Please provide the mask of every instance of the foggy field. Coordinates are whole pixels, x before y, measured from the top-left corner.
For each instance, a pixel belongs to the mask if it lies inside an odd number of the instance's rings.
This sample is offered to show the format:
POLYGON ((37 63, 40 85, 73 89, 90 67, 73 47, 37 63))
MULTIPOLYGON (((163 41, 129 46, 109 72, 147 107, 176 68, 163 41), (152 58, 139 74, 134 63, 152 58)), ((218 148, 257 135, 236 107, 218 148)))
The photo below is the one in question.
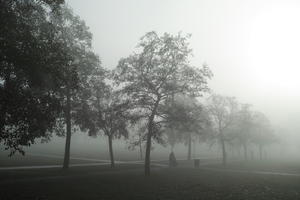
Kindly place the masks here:
POLYGON ((264 172, 277 173, 281 173, 286 174, 284 173, 298 174, 299 177, 300 175, 300 162, 298 161, 276 161, 272 160, 274 161, 247 161, 249 162, 242 161, 238 161, 230 163, 225 167, 224 166, 216 165, 210 166, 213 168, 225 170, 227 169, 232 170, 237 170, 254 171, 258 171, 264 173, 264 172))
MULTIPOLYGON (((25 166, 29 166, 48 165, 57 165, 62 163, 63 159, 63 157, 62 156, 52 155, 47 156, 41 155, 33 155, 29 154, 25 156, 19 155, 17 155, 13 157, 1 156, 0 159, 0 168, 3 167, 8 167, 25 166)), ((77 159, 72 159, 71 157, 71 164, 87 163, 87 160, 77 159)), ((95 160, 97 159, 93 160, 92 159, 88 161, 92 163, 95 162, 102 162, 99 160, 100 161, 95 160)))
MULTIPOLYGON (((110 169, 109 166, 76 168, 72 168, 67 172, 57 169, 7 171, 7 172, 0 171, 1 181, 0 199, 89 199, 138 199, 149 199, 153 200, 162 199, 201 199, 205 200, 210 199, 217 200, 254 199, 258 200, 281 199, 300 199, 300 177, 294 176, 270 175, 252 174, 247 172, 241 173, 203 169, 196 169, 192 168, 192 162, 183 161, 184 163, 180 162, 180 166, 186 166, 172 169, 168 168, 154 167, 151 177, 144 177, 141 165, 119 165, 114 169, 110 169)), ((266 167, 274 166, 272 162, 266 163, 262 164, 266 167)), ((251 170, 262 170, 261 165, 251 170)), ((215 164, 209 167, 222 168, 215 164)), ((283 170, 280 166, 277 171, 283 170)), ((236 166, 235 169, 243 169, 236 166)), ((225 170, 232 168, 228 166, 225 170)))
POLYGON ((0 200, 170 200, 300 200, 300 47, 300 0, 110 0, 0 0, 0 200))

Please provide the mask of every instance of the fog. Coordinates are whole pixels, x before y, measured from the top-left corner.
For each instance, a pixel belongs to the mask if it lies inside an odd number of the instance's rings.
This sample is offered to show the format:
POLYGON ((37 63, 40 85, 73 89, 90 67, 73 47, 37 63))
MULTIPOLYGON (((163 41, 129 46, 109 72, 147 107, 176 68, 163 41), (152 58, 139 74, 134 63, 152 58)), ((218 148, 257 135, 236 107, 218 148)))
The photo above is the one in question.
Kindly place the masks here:
POLYGON ((300 1, 296 0, 118 0, 30 0, 26 1, 0 0, 0 187, 0 199, 226 199, 300 199, 300 153, 300 56, 300 1))
POLYGON ((174 34, 180 31, 184 33, 191 33, 192 37, 190 42, 194 55, 192 62, 198 66, 206 62, 214 74, 209 86, 216 92, 224 95, 235 96, 242 102, 249 103, 268 115, 272 122, 295 133, 299 131, 300 107, 299 103, 300 97, 299 61, 297 52, 299 51, 300 41, 299 37, 300 31, 298 25, 300 3, 296 1, 276 1, 266 0, 242 1, 236 0, 224 1, 220 0, 204 1, 189 0, 185 1, 142 1, 138 0, 120 1, 102 1, 93 0, 83 1, 69 0, 68 4, 86 21, 94 37, 93 43, 95 51, 100 55, 103 66, 110 68, 116 67, 119 58, 128 56, 133 50, 141 36, 146 32, 154 30, 160 33, 169 32, 174 34))
MULTIPOLYGON (((277 131, 280 137, 288 147, 285 147, 285 151, 297 156, 299 150, 300 136, 300 126, 298 122, 300 117, 300 80, 298 76, 300 69, 300 62, 297 55, 300 45, 300 30, 298 26, 300 3, 296 1, 278 1, 264 0, 246 1, 232 0, 228 1, 216 0, 160 1, 156 0, 152 1, 137 0, 121 1, 113 0, 107 1, 90 0, 86 1, 74 0, 68 0, 68 5, 85 21, 93 35, 93 45, 95 52, 100 56, 103 67, 114 68, 121 57, 125 57, 132 53, 140 37, 146 32, 154 30, 160 33, 169 32, 175 34, 179 31, 192 34, 190 42, 193 52, 192 63, 199 66, 203 63, 207 64, 215 76, 209 81, 209 87, 215 92, 223 95, 234 96, 241 102, 253 105, 253 109, 258 110, 266 114, 277 131)), ((105 138, 101 139, 88 138, 85 134, 72 137, 72 150, 89 148, 107 151, 105 138)), ((127 149, 126 144, 122 144, 121 149, 127 149)), ((46 145, 56 145, 53 141, 46 145)), ((60 147, 63 151, 63 141, 60 147)), ((123 142, 116 142, 116 146, 123 142)))
MULTIPOLYGON (((298 54, 300 43, 300 30, 298 26, 300 2, 291 0, 285 1, 261 0, 247 1, 232 0, 228 1, 216 0, 159 1, 131 0, 127 1, 107 0, 90 0, 86 1, 74 0, 68 0, 67 4, 85 21, 93 35, 93 48, 100 57, 103 66, 111 69, 116 66, 120 58, 125 57, 132 53, 140 37, 146 32, 154 30, 161 34, 167 32, 174 34, 180 31, 192 34, 190 44, 193 51, 192 64, 199 66, 206 62, 215 76, 209 82, 209 87, 216 93, 229 96, 235 96, 240 102, 252 104, 255 110, 259 110, 267 115, 274 127, 278 129, 277 134, 286 146, 285 151, 297 156, 300 146, 300 126, 299 122, 300 114, 300 80, 298 76, 300 72, 298 54)), ((107 152, 107 142, 105 137, 91 138, 84 134, 77 134, 72 139, 72 152, 81 151, 85 149, 86 153, 92 151, 107 152)), ((55 137, 49 144, 38 144, 27 150, 31 151, 45 149, 45 151, 60 149, 59 153, 63 154, 64 139, 55 137)), ((127 143, 120 141, 115 141, 115 146, 120 147, 120 152, 127 151, 127 143)), ((170 150, 156 145, 158 149, 168 152, 170 150)))
MULTIPOLYGON (((131 0, 127 1, 109 0, 67 0, 67 4, 84 20, 93 35, 93 49, 100 57, 102 66, 111 69, 115 68, 120 58, 128 56, 133 52, 140 37, 146 32, 154 30, 160 34, 167 32, 174 34, 181 32, 185 34, 191 34, 190 45, 193 50, 192 65, 200 66, 204 63, 208 65, 214 75, 209 84, 212 92, 228 96, 235 96, 242 103, 248 103, 252 105, 254 110, 258 110, 264 113, 270 120, 277 135, 280 139, 280 144, 274 145, 290 154, 297 157, 300 147, 300 126, 299 122, 300 114, 300 80, 298 76, 300 72, 300 63, 297 53, 300 47, 300 29, 297 25, 300 17, 300 2, 293 0, 261 0, 247 1, 231 0, 227 1, 219 0, 197 0, 177 1, 169 0, 161 1, 131 0)), ((107 138, 99 136, 90 138, 86 133, 78 132, 72 138, 72 153, 94 151, 108 157, 107 138)), ((28 152, 42 151, 63 154, 64 148, 64 138, 53 136, 50 142, 40 144, 39 139, 34 146, 28 148, 28 152)), ((117 154, 128 150, 128 143, 117 139, 114 144, 117 148, 117 154)), ((164 147, 156 144, 154 152, 164 151, 166 156, 170 149, 168 145, 164 147)), ((183 158, 186 153, 184 145, 180 144, 177 151, 183 158)), ((218 147, 213 146, 209 151, 218 151, 218 147)))

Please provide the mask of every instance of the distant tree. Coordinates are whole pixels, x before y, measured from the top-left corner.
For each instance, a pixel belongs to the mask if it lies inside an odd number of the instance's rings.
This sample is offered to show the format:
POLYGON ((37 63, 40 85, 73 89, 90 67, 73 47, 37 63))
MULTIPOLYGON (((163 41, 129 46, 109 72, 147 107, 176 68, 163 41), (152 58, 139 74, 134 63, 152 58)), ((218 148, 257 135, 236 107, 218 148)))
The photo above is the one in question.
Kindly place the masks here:
POLYGON ((173 152, 175 145, 179 142, 181 141, 179 140, 177 130, 169 128, 166 128, 165 131, 167 143, 170 147, 171 148, 170 151, 173 152))
POLYGON ((191 160, 192 147, 192 143, 193 137, 199 136, 205 133, 204 129, 208 126, 209 122, 208 118, 205 115, 204 107, 194 98, 190 98, 182 96, 179 96, 173 103, 166 106, 166 116, 164 117, 167 121, 169 126, 175 129, 176 137, 175 141, 180 141, 185 143, 188 147, 188 155, 186 159, 191 160))
MULTIPOLYGON (((172 151, 174 156, 175 156, 174 152, 174 148, 176 144, 176 143, 180 142, 181 138, 180 136, 180 132, 174 129, 174 123, 170 123, 170 121, 165 128, 165 133, 167 137, 167 144, 169 144, 171 148, 170 150, 172 154, 172 151)), ((174 94, 172 94, 169 98, 169 100, 166 100, 165 107, 166 107, 166 111, 171 111, 170 107, 171 108, 173 108, 175 100, 174 94)))
POLYGON ((244 150, 244 156, 245 160, 248 160, 248 146, 253 136, 254 128, 255 125, 253 121, 253 113, 250 109, 250 105, 248 104, 242 104, 241 107, 237 113, 234 124, 232 125, 234 126, 231 130, 231 135, 233 139, 237 140, 244 150))
MULTIPOLYGON (((62 117, 66 126, 66 133, 65 131, 66 138, 65 151, 63 167, 65 170, 69 167, 71 136, 71 129, 72 123, 75 123, 74 118, 78 109, 86 104, 84 100, 86 95, 90 95, 87 88, 90 87, 89 80, 94 73, 101 73, 104 77, 104 70, 101 68, 98 56, 94 54, 91 44, 92 40, 92 35, 89 30, 84 21, 74 14, 70 8, 64 6, 58 10, 56 15, 51 18, 51 22, 55 25, 57 31, 55 39, 56 41, 60 41, 64 48, 64 57, 66 62, 64 71, 59 73, 62 78, 60 90, 61 102, 64 108, 64 111, 62 117)), ((82 121, 76 121, 79 126, 82 121)))
POLYGON ((263 158, 263 148, 267 145, 271 144, 277 141, 277 139, 273 133, 273 132, 270 121, 269 120, 263 113, 259 112, 255 112, 253 116, 254 130, 253 136, 251 139, 252 142, 258 147, 260 160, 264 159, 263 158))
POLYGON ((123 92, 130 97, 133 103, 147 115, 147 137, 145 161, 145 175, 150 175, 150 155, 152 138, 159 138, 161 125, 158 109, 172 94, 180 93, 198 96, 203 92, 208 90, 207 83, 207 78, 211 77, 211 73, 207 67, 199 68, 192 67, 188 61, 188 57, 192 51, 188 48, 187 37, 184 37, 179 34, 174 36, 166 33, 160 37, 154 32, 150 32, 142 37, 138 47, 139 52, 120 60, 115 73, 115 80, 123 88, 123 92))
POLYGON ((57 29, 50 19, 61 7, 64 2, 63 0, 52 1, 48 0, 41 1, 37 0, 26 1, 0 0, 0 93, 0 141, 10 153, 11 156, 17 151, 24 154, 22 147, 30 145, 34 143, 36 138, 40 138, 49 139, 56 123, 56 119, 62 109, 58 92, 62 84, 61 72, 65 70, 66 63, 64 46, 61 42, 56 40, 57 29))
POLYGON ((213 122, 213 125, 216 133, 216 137, 219 141, 221 145, 222 151, 222 162, 224 166, 227 164, 227 156, 225 143, 227 139, 225 134, 230 128, 230 126, 232 126, 237 115, 238 104, 235 98, 231 97, 222 96, 220 95, 214 94, 209 97, 208 102, 208 109, 213 122))
POLYGON ((142 161, 144 157, 143 154, 143 152, 145 148, 146 136, 146 132, 147 126, 142 122, 140 122, 135 125, 137 126, 134 126, 133 135, 131 137, 129 141, 128 149, 131 150, 135 150, 137 147, 139 151, 139 156, 142 161))

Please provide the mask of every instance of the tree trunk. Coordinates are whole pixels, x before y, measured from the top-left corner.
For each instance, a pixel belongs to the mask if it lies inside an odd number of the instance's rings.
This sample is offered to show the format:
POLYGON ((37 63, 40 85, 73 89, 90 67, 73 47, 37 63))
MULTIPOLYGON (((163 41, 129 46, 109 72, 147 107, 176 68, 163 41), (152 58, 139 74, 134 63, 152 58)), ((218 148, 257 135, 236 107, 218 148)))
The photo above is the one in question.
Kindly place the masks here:
POLYGON ((259 144, 259 156, 260 160, 263 160, 263 148, 261 144, 259 144))
POLYGON ((110 134, 108 137, 109 149, 109 151, 111 163, 111 168, 114 168, 115 166, 114 158, 113 149, 112 141, 112 137, 110 134))
POLYGON ((71 97, 70 90, 71 89, 67 88, 67 92, 66 96, 67 98, 65 114, 66 120, 66 136, 65 151, 64 158, 63 169, 68 169, 69 167, 70 153, 71 135, 71 97))
POLYGON ((244 158, 246 162, 248 159, 248 154, 247 150, 248 152, 247 145, 246 143, 243 144, 244 152, 244 158))
POLYGON ((223 133, 221 133, 221 139, 222 153, 222 162, 223 166, 226 166, 227 162, 227 156, 225 146, 225 141, 223 133))
POLYGON ((150 159, 151 145, 152 131, 152 127, 153 119, 150 123, 149 121, 148 130, 147 139, 146 148, 145 163, 145 175, 148 176, 150 175, 150 159))
POLYGON ((187 160, 191 160, 191 153, 192 145, 191 134, 189 134, 188 137, 188 155, 187 160))
POLYGON ((153 132, 153 128, 154 124, 153 125, 155 114, 156 116, 156 111, 160 101, 160 98, 158 97, 157 101, 156 101, 150 117, 149 116, 148 124, 148 128, 147 139, 146 146, 145 163, 145 176, 149 176, 150 174, 150 160, 151 146, 152 140, 151 142, 153 132))
POLYGON ((196 143, 193 139, 192 146, 192 153, 194 160, 196 157, 196 146, 197 148, 196 143))
POLYGON ((140 160, 143 160, 143 155, 142 142, 141 136, 140 135, 139 148, 140 156, 140 160))

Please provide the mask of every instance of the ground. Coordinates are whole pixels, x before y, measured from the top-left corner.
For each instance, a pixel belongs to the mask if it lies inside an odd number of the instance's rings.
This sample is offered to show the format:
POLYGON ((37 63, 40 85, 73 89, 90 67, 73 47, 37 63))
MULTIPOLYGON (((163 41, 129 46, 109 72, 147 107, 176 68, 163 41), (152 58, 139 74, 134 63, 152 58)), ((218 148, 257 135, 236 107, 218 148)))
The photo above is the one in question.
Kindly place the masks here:
POLYGON ((59 168, 47 169, 13 170, 0 170, 0 199, 44 199, 76 199, 80 200, 89 199, 107 200, 114 199, 146 199, 161 200, 166 199, 219 200, 234 200, 253 199, 258 200, 281 199, 285 199, 289 200, 300 199, 300 167, 299 163, 282 163, 277 165, 273 162, 269 161, 259 162, 233 162, 225 168, 218 164, 208 164, 203 161, 203 165, 198 169, 193 168, 192 161, 179 161, 179 168, 173 168, 163 167, 164 162, 155 162, 163 165, 152 165, 152 172, 150 178, 143 175, 143 164, 128 164, 124 163, 118 164, 116 168, 112 169, 107 165, 99 166, 77 167, 72 167, 68 171, 64 171, 59 168), (256 172, 273 172, 263 174, 256 172))

